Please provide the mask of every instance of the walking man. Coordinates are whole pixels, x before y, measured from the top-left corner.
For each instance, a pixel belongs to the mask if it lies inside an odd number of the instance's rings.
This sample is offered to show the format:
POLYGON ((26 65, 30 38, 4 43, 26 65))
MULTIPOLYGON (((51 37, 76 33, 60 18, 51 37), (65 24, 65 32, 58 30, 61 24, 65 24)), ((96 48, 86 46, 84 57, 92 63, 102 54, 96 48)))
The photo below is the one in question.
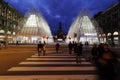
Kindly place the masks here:
POLYGON ((56 53, 58 53, 60 46, 60 44, 58 42, 55 46, 56 50, 56 53))
POLYGON ((43 55, 45 55, 46 51, 46 44, 44 40, 43 47, 43 55))
POLYGON ((70 42, 68 45, 69 50, 69 54, 72 54, 73 44, 70 42))
POLYGON ((39 57, 43 49, 43 45, 42 45, 41 41, 40 41, 37 47, 38 53, 38 55, 39 57))
POLYGON ((82 54, 82 44, 78 43, 77 44, 75 47, 76 60, 76 63, 79 63, 80 57, 82 54))

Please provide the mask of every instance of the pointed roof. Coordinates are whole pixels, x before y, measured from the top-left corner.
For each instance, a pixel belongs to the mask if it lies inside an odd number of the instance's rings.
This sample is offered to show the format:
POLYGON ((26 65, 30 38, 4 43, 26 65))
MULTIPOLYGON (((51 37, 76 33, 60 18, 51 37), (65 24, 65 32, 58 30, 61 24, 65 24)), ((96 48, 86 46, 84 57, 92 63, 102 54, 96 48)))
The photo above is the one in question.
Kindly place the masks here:
POLYGON ((77 17, 72 24, 69 30, 68 35, 69 36, 74 36, 74 34, 79 34, 81 36, 85 36, 85 34, 93 34, 97 33, 96 30, 95 26, 92 22, 89 17, 88 11, 85 9, 86 10, 82 10, 82 11, 77 17))
POLYGON ((83 12, 80 13, 77 17, 73 23, 70 28, 67 36, 70 36, 74 38, 76 36, 79 42, 80 39, 80 42, 84 42, 90 40, 90 43, 95 42, 95 41, 98 42, 98 39, 96 27, 92 22, 89 17, 89 16, 88 12, 83 11, 83 12), (94 37, 94 41, 93 39, 94 37))
POLYGON ((23 24, 22 22, 23 27, 21 28, 20 33, 19 31, 17 35, 26 36, 42 36, 47 35, 48 36, 52 36, 50 29, 47 23, 44 19, 39 13, 35 11, 33 13, 33 9, 32 12, 26 13, 29 14, 25 17, 27 17, 26 20, 24 20, 23 24))

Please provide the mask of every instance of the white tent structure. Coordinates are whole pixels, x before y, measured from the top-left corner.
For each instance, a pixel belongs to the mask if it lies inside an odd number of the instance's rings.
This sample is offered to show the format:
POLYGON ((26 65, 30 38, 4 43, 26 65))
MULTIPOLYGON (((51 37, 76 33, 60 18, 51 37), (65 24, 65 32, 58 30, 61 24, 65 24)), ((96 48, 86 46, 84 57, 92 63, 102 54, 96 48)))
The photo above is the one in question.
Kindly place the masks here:
POLYGON ((17 41, 19 41, 21 43, 38 43, 38 41, 42 41, 43 42, 44 41, 48 43, 53 42, 53 38, 51 32, 51 31, 47 23, 44 19, 39 13, 35 11, 33 11, 29 12, 25 17, 27 17, 24 19, 27 19, 23 21, 22 24, 23 25, 19 32, 17 34, 17 41))
POLYGON ((85 12, 85 14, 83 11, 81 15, 80 13, 73 23, 70 28, 67 36, 66 42, 72 41, 81 42, 84 44, 86 42, 90 43, 88 44, 98 43, 99 42, 98 39, 97 31, 95 26, 90 19, 88 15, 89 14, 85 12))

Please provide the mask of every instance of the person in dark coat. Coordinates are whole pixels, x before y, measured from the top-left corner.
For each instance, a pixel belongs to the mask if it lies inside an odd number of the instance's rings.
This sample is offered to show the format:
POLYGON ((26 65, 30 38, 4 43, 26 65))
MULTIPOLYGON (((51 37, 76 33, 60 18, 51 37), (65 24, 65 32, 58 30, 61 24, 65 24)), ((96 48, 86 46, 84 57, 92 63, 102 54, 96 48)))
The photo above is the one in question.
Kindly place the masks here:
POLYGON ((109 49, 107 44, 104 44, 103 46, 103 50, 99 57, 98 56, 98 61, 97 65, 98 71, 100 78, 100 80, 117 80, 115 79, 116 73, 115 72, 114 63, 116 63, 117 59, 116 61, 116 57, 114 53, 109 49))
POLYGON ((41 40, 37 46, 38 54, 39 57, 43 49, 43 44, 41 42, 41 40))
POLYGON ((43 47, 43 55, 47 54, 46 53, 46 42, 44 40, 43 47))
POLYGON ((82 54, 82 44, 78 43, 77 44, 75 47, 76 60, 76 63, 79 63, 80 57, 82 54))
POLYGON ((70 43, 68 45, 69 50, 69 54, 72 54, 73 45, 70 40, 70 43))
POLYGON ((91 51, 92 58, 92 62, 96 62, 98 57, 98 49, 97 44, 94 43, 92 48, 91 51))
POLYGON ((59 52, 60 44, 58 43, 57 42, 55 46, 56 52, 57 54, 59 52))

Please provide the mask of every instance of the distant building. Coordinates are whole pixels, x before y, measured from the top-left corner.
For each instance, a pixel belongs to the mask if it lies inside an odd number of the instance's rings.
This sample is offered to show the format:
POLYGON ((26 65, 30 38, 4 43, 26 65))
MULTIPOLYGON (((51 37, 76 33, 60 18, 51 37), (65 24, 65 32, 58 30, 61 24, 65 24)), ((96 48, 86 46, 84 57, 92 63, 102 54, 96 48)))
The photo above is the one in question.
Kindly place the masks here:
POLYGON ((54 38, 55 40, 56 41, 61 42, 65 41, 65 34, 62 29, 62 22, 59 22, 59 27, 57 32, 54 38))
POLYGON ((3 1, 5 0, 0 0, 0 41, 6 41, 11 42, 13 38, 14 35, 18 32, 20 28, 18 26, 18 22, 20 22, 20 21, 23 17, 23 15, 21 14, 11 6, 7 3, 5 2, 3 1))
POLYGON ((106 42, 111 45, 115 44, 116 45, 120 45, 119 41, 120 43, 120 0, 118 3, 112 6, 105 11, 104 12, 100 12, 94 16, 94 18, 98 23, 103 31, 104 32, 99 33, 99 38, 100 42, 104 42, 105 43, 106 42))

